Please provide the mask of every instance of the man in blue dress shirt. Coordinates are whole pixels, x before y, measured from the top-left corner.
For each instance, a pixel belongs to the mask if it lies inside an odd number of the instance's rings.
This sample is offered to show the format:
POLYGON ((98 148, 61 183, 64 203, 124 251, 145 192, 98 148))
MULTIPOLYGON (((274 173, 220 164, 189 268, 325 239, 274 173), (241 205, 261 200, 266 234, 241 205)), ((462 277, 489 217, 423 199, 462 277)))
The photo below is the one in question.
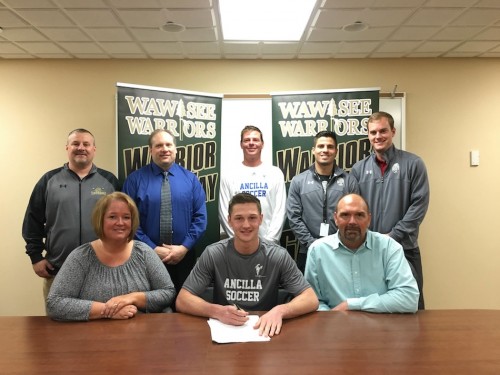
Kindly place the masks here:
POLYGON ((367 203, 362 197, 356 194, 349 194, 339 200, 334 217, 339 232, 317 240, 309 248, 305 272, 306 279, 311 285, 319 299, 319 310, 331 310, 335 311, 358 310, 381 313, 413 313, 417 311, 419 295, 418 287, 401 245, 389 236, 368 230, 371 218, 367 203))
POLYGON ((196 255, 193 247, 205 232, 207 224, 206 196, 202 186, 195 174, 175 163, 177 151, 175 138, 170 131, 163 129, 157 129, 149 136, 149 149, 152 159, 151 163, 130 174, 124 182, 123 191, 135 200, 140 214, 140 225, 136 234, 136 239, 146 243, 154 250, 166 265, 177 292, 179 291, 194 265, 196 261, 196 255), (164 171, 168 173, 171 197, 172 235, 171 243, 163 243, 160 239, 160 213, 161 191, 164 178, 164 171))

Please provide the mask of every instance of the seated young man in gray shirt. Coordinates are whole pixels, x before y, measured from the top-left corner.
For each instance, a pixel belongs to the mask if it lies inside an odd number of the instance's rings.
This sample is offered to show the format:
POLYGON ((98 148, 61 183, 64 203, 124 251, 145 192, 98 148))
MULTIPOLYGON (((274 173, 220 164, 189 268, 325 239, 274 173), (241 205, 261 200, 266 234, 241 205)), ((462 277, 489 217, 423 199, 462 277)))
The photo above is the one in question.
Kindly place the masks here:
POLYGON ((217 319, 224 323, 234 325, 243 325, 248 319, 248 311, 257 310, 269 311, 260 317, 254 328, 259 329, 259 335, 272 336, 280 333, 283 319, 293 318, 316 310, 318 306, 318 298, 299 270, 294 261, 284 248, 260 238, 258 234, 263 218, 259 199, 248 193, 239 193, 232 198, 229 204, 228 222, 234 232, 234 237, 220 241, 207 247, 199 259, 183 286, 177 298, 176 309, 180 312, 217 319), (278 305, 278 293, 279 285, 295 296, 290 302, 278 305), (213 303, 207 302, 200 297, 212 281, 214 285, 213 303))

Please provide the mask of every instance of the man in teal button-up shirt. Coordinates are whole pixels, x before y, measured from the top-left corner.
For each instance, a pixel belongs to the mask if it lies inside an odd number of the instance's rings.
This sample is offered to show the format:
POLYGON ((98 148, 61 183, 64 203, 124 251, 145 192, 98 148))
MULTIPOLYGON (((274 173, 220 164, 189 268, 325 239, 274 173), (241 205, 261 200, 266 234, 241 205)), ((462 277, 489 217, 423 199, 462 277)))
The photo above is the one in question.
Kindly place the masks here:
POLYGON ((338 229, 337 233, 317 240, 310 246, 305 272, 305 277, 316 293, 320 302, 319 310, 359 310, 382 313, 412 313, 417 311, 419 294, 417 284, 400 244, 387 235, 369 231, 371 216, 367 204, 362 197, 356 194, 349 194, 339 200, 334 217, 338 229))

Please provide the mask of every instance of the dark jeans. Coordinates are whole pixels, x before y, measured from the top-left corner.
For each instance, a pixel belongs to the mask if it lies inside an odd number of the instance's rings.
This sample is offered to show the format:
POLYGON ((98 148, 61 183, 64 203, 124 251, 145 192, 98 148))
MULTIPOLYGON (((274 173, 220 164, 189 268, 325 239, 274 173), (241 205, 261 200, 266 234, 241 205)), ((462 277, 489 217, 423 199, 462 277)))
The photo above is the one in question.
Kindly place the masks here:
POLYGON ((307 253, 300 253, 300 251, 297 255, 297 258, 296 263, 297 261, 297 266, 302 273, 304 274, 307 257, 307 253))
POLYGON ((425 306, 423 292, 423 276, 421 258, 419 247, 412 249, 405 249, 404 252, 406 258, 409 263, 413 266, 414 276, 417 282, 420 294, 418 305, 418 310, 425 310, 425 306))

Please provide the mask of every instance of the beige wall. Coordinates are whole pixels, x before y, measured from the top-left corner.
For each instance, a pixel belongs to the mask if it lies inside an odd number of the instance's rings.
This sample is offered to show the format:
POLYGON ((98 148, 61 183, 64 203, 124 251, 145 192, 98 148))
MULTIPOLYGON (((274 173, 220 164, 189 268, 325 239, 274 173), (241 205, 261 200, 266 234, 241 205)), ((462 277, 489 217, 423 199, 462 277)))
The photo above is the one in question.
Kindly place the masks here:
POLYGON ((0 61, 0 157, 2 161, 0 231, 4 246, 0 253, 0 290, 1 296, 0 315, 40 315, 44 313, 41 291, 42 283, 32 270, 21 235, 21 227, 25 209, 33 186, 43 173, 66 162, 65 137, 72 128, 86 127, 95 134, 97 143, 96 164, 116 173, 115 110, 115 82, 121 82, 218 93, 266 93, 277 91, 365 87, 381 87, 382 92, 390 92, 396 83, 399 91, 407 92, 407 149, 420 155, 427 164, 431 187, 431 206, 421 229, 420 242, 423 258, 427 307, 431 309, 461 308, 500 308, 500 247, 495 234, 499 227, 500 137, 500 59, 404 59, 396 60, 373 59, 365 60, 271 61, 0 61), (481 151, 481 165, 469 168, 469 152, 473 148, 481 151))

